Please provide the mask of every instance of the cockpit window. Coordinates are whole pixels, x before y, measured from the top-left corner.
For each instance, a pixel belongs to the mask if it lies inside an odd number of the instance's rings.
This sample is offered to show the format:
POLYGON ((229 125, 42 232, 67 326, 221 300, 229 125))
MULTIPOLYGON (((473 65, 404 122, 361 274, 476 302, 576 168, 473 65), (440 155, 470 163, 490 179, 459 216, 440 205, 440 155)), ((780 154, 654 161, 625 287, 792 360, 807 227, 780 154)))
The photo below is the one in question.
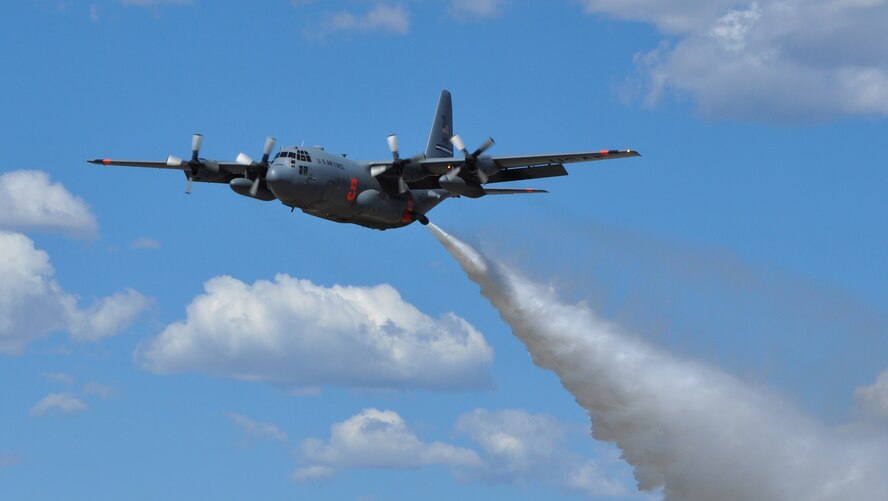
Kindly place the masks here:
POLYGON ((310 163, 312 161, 311 158, 307 152, 303 150, 297 150, 297 159, 301 161, 309 162, 310 163))

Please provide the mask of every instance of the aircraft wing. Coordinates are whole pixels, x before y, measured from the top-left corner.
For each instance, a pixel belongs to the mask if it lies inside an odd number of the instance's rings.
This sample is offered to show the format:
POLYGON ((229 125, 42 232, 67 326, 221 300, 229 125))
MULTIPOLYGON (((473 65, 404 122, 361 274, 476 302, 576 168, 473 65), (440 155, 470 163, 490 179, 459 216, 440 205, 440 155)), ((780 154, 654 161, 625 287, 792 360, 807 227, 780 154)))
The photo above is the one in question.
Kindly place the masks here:
POLYGON ((502 168, 506 169, 511 168, 555 164, 563 164, 583 162, 640 156, 639 152, 629 149, 625 150, 603 150, 596 152, 561 153, 536 155, 498 157, 493 157, 494 162, 502 168))
MULTIPOLYGON (((588 152, 560 153, 514 156, 500 156, 491 157, 492 161, 501 169, 529 168, 543 166, 552 166, 573 163, 641 156, 637 151, 628 149, 626 150, 604 150, 588 152)), ((452 157, 450 158, 436 158, 424 159, 419 162, 425 171, 436 174, 445 174, 451 169, 463 164, 465 160, 463 157, 452 157)), ((564 173, 556 173, 552 175, 564 175, 564 173)), ((534 176, 538 177, 549 177, 547 176, 534 176)))
POLYGON ((165 161, 135 160, 93 159, 86 162, 99 165, 136 167, 178 170, 182 171, 195 182, 205 182, 228 183, 232 178, 242 176, 245 170, 245 166, 234 161, 220 161, 200 159, 200 164, 196 165, 197 169, 193 169, 188 160, 183 160, 172 157, 165 161))
MULTIPOLYGON (((487 184, 562 176, 569 174, 563 164, 641 156, 636 150, 604 150, 593 152, 559 153, 551 154, 497 157, 491 158, 502 170, 490 176, 487 184)), ((436 174, 444 174, 457 167, 461 166, 466 160, 462 157, 425 159, 420 161, 424 171, 436 174)), ((429 189, 438 187, 437 179, 427 178, 418 181, 409 183, 410 187, 416 189, 429 189)))
MULTIPOLYGON (((186 160, 173 161, 172 159, 164 161, 128 160, 116 160, 105 158, 107 159, 98 159, 88 160, 86 162, 101 165, 126 166, 134 167, 155 168, 179 170, 190 170, 190 163, 186 160)), ((233 174, 244 174, 245 166, 234 161, 225 161, 205 160, 201 159, 202 162, 213 163, 219 166, 219 170, 233 174)))
POLYGON ((130 166, 135 167, 158 168, 183 170, 189 167, 184 163, 181 165, 171 165, 164 161, 123 160, 100 159, 86 160, 89 163, 100 165, 130 166))

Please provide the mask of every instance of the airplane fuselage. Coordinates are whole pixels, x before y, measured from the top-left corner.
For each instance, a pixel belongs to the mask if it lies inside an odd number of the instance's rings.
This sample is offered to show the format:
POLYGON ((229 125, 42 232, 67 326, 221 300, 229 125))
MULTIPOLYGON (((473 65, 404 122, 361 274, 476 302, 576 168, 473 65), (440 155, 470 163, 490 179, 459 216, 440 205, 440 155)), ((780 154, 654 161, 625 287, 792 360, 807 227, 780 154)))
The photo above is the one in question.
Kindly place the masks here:
POLYGON ((292 147, 282 149, 271 161, 265 178, 267 186, 273 196, 286 206, 300 209, 307 214, 338 222, 350 223, 381 230, 406 226, 417 220, 422 220, 424 214, 452 195, 441 189, 410 190, 402 194, 386 194, 376 177, 370 174, 369 163, 351 160, 339 155, 329 153, 318 147, 292 147))
POLYGON ((201 158, 200 152, 203 136, 196 133, 192 138, 191 158, 169 155, 166 160, 125 160, 102 158, 87 160, 93 164, 181 170, 187 179, 185 193, 191 193, 192 183, 227 183, 236 194, 264 201, 279 200, 282 204, 310 215, 337 222, 354 224, 380 230, 404 227, 416 221, 428 225, 428 212, 448 198, 464 197, 472 199, 490 195, 506 195, 548 192, 539 189, 523 188, 489 188, 485 185, 567 175, 563 164, 639 156, 634 150, 608 150, 511 156, 491 156, 484 153, 495 143, 490 137, 471 153, 458 135, 453 135, 452 95, 444 89, 440 96, 424 153, 408 157, 400 157, 397 137, 394 133, 386 138, 392 159, 373 161, 358 161, 327 152, 321 147, 284 147, 272 157, 276 140, 270 136, 266 139, 261 159, 255 160, 241 152, 234 161, 201 158))

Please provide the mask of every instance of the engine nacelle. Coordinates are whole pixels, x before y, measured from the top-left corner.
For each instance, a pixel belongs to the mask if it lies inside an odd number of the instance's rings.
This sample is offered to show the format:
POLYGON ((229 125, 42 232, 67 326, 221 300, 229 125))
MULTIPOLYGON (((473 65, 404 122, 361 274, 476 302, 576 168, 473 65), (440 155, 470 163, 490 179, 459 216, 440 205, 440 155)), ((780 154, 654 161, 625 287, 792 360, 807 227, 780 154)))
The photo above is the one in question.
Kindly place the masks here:
POLYGON ((438 180, 440 186, 447 191, 471 198, 478 198, 485 195, 484 189, 478 183, 468 183, 462 178, 458 176, 451 178, 446 175, 442 175, 438 180))
POLYGON ((199 172, 212 174, 214 175, 220 173, 220 166, 217 161, 209 160, 202 160, 199 168, 199 172))
POLYGON ((250 179, 240 177, 232 179, 229 183, 229 185, 233 191, 240 195, 264 201, 270 201, 276 198, 274 194, 270 191, 264 183, 260 182, 256 195, 250 194, 250 189, 253 183, 250 179))
POLYGON ((404 220, 404 218, 410 216, 410 211, 412 204, 411 200, 391 197, 372 189, 368 189, 359 193, 355 200, 355 207, 364 215, 386 223, 409 222, 404 220))

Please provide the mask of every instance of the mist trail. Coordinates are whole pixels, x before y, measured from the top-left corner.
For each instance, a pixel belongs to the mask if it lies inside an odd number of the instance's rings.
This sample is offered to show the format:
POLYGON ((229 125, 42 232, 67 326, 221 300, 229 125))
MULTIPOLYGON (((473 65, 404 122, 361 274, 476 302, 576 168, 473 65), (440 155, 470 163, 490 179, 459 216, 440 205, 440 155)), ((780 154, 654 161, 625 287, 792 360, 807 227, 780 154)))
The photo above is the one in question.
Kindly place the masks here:
POLYGON ((431 231, 453 256, 527 348, 537 366, 556 372, 563 385, 589 414, 595 439, 613 442, 622 450, 623 458, 632 465, 640 489, 650 491, 662 488, 667 500, 695 501, 700 500, 888 500, 888 453, 885 442, 840 435, 804 415, 765 389, 753 387, 710 366, 679 358, 620 332, 619 326, 602 319, 586 306, 563 303, 553 289, 533 282, 501 264, 487 259, 469 246, 430 224, 431 231))

